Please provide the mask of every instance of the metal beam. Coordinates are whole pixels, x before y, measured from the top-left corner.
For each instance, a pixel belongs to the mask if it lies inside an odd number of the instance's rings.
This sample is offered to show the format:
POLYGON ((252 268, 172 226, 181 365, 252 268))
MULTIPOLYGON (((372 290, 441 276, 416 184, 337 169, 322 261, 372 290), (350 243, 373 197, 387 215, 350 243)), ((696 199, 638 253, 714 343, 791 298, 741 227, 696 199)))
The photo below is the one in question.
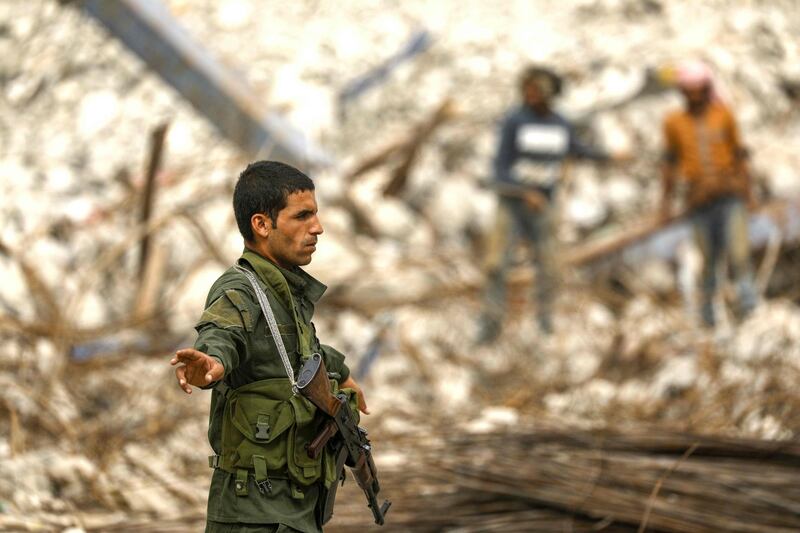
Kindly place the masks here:
POLYGON ((331 164, 332 160, 321 148, 312 143, 280 116, 267 110, 265 105, 246 81, 219 62, 184 30, 159 0, 73 0, 74 4, 100 22, 163 79, 179 92, 225 136, 236 144, 250 157, 257 156, 280 160, 306 170, 331 164))

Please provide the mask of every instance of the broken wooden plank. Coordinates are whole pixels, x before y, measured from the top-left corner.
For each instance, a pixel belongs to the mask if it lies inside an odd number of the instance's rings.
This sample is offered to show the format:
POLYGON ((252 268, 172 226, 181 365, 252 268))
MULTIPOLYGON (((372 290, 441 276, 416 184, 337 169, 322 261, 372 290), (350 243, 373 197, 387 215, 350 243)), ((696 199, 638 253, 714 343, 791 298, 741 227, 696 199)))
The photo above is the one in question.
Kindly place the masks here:
MULTIPOLYGON (((651 218, 633 224, 626 229, 580 244, 564 253, 564 262, 576 266, 586 266, 603 261, 620 260, 629 264, 639 263, 646 259, 675 260, 679 244, 691 238, 691 222, 686 216, 674 218, 663 224, 651 218)), ((773 235, 780 235, 783 242, 800 242, 800 199, 793 200, 775 200, 764 205, 750 215, 749 226, 750 246, 754 249, 760 249, 767 245, 773 235)))
POLYGON ((400 196, 405 189, 411 169, 416 160, 421 148, 429 139, 439 126, 456 115, 456 107, 453 101, 448 98, 439 105, 429 118, 414 128, 399 151, 400 161, 392 172, 391 178, 382 191, 384 196, 400 196))
MULTIPOLYGON (((156 190, 156 178, 161 165, 166 135, 168 128, 168 123, 162 123, 153 130, 150 139, 150 154, 146 169, 144 189, 142 195, 141 210, 139 219, 139 223, 145 227, 148 223, 150 218, 156 190)), ((144 234, 140 242, 138 276, 140 283, 144 275, 147 264, 150 241, 150 234, 144 234)))

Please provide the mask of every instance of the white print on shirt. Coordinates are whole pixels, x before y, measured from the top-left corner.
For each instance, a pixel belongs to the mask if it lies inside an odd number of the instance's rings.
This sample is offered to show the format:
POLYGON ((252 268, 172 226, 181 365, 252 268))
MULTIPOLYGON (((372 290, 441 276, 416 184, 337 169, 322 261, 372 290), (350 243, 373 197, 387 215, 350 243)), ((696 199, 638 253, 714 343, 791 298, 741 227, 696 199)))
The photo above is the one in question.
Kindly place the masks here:
POLYGON ((553 124, 525 124, 518 127, 516 138, 516 145, 518 150, 523 153, 561 156, 567 153, 568 149, 569 135, 567 128, 561 125, 553 124))

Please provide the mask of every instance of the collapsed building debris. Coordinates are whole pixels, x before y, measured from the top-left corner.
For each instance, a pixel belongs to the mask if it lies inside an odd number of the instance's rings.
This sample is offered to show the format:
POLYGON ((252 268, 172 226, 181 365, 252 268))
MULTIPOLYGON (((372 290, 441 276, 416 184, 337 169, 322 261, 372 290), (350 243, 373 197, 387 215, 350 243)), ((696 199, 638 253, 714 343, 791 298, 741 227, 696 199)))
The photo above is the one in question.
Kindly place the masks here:
MULTIPOLYGON (((617 268, 614 287, 599 283, 594 274, 565 267, 551 337, 539 336, 526 292, 536 275, 523 266, 512 281, 511 314, 502 339, 493 346, 474 348, 481 255, 473 240, 487 230, 495 199, 483 187, 494 147, 496 121, 515 97, 516 74, 531 59, 562 65, 569 85, 561 105, 575 117, 600 108, 587 128, 608 148, 635 148, 637 158, 627 170, 574 166, 561 195, 560 238, 568 249, 589 253, 609 229, 645 220, 658 195, 659 117, 677 103, 669 92, 642 92, 645 68, 701 53, 718 71, 738 109, 762 200, 793 209, 800 194, 797 101, 791 90, 800 53, 797 7, 791 1, 749 2, 639 2, 588 0, 554 10, 546 1, 504 11, 471 3, 456 10, 417 1, 386 7, 300 2, 285 4, 169 0, 168 7, 216 55, 248 67, 247 81, 314 141, 330 147, 342 165, 314 175, 325 231, 310 271, 331 287, 315 319, 321 338, 348 354, 349 365, 363 375, 373 415, 367 418, 392 506, 388 527, 455 531, 540 529, 685 530, 703 521, 732 529, 731 512, 744 528, 796 527, 798 497, 786 477, 796 475, 796 450, 764 460, 762 473, 735 450, 774 450, 773 441, 792 442, 800 430, 796 386, 800 365, 800 320, 796 242, 786 230, 778 247, 767 242, 762 278, 774 287, 754 313, 739 323, 728 316, 715 331, 700 330, 683 302, 671 264, 640 249, 641 262, 617 268), (366 64, 376 65, 399 48, 411 22, 425 19, 438 45, 397 67, 388 79, 348 103, 348 120, 335 121, 337 90, 366 64), (497 429, 530 418, 562 428, 544 436, 538 428, 497 429), (657 446, 641 443, 642 427, 674 431, 657 446), (622 431, 604 447, 582 429, 622 431), (392 154, 345 180, 383 146, 392 154), (492 486, 477 486, 473 476, 478 468, 494 474, 492 486), (462 433, 441 430, 455 419, 472 423, 462 433), (574 500, 589 480, 602 492, 574 500), (675 518, 678 499, 692 514, 675 518), (491 471, 481 461, 511 460, 491 471), (419 449, 419 461, 400 452, 419 449), (508 455, 490 451, 507 445, 508 455)), ((0 529, 28 531, 131 529, 140 531, 201 529, 208 472, 205 466, 208 395, 181 396, 167 365, 167 352, 189 343, 209 285, 242 249, 230 206, 232 182, 248 160, 118 43, 79 13, 50 1, 11 0, 0 4, 2 180, 0 251, 0 468, 0 529), (140 172, 152 128, 169 122, 160 171, 140 172), (160 278, 160 291, 140 283, 138 244, 147 236, 152 278, 160 278), (147 186, 158 188, 148 216, 140 217, 147 186)), ((367 520, 360 497, 343 493, 333 527, 365 527, 367 520)))

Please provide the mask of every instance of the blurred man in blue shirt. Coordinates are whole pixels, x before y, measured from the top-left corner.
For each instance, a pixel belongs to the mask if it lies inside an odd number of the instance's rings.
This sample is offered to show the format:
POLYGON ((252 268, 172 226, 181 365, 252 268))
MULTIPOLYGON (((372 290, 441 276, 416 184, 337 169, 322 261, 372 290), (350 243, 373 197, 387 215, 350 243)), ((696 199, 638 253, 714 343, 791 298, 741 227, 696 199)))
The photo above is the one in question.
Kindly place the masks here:
POLYGON ((564 171, 564 163, 569 158, 578 158, 604 162, 612 158, 604 151, 583 145, 577 138, 573 126, 551 107, 554 98, 562 91, 562 79, 549 69, 537 66, 531 66, 523 71, 520 81, 522 104, 511 111, 504 119, 500 133, 499 145, 494 162, 494 187, 500 199, 495 227, 490 237, 484 268, 487 274, 484 311, 481 318, 478 344, 494 341, 500 333, 505 312, 506 280, 517 239, 534 251, 534 261, 537 267, 536 294, 538 322, 543 333, 552 332, 551 307, 555 289, 554 240, 554 198, 556 189, 564 171))

